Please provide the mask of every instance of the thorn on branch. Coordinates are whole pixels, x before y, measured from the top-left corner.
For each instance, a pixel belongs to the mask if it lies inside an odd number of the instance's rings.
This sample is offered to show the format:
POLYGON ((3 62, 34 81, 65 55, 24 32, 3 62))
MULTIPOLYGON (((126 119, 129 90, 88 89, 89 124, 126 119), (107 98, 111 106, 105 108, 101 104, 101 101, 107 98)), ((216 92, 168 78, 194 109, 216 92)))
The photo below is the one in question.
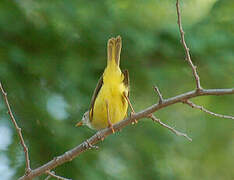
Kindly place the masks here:
POLYGON ((153 87, 156 93, 158 94, 159 98, 159 102, 157 103, 162 104, 164 100, 162 95, 158 87, 156 86, 153 87))
POLYGON ((172 132, 178 136, 182 136, 186 138, 190 141, 192 141, 192 139, 186 134, 178 131, 174 129, 175 128, 168 126, 170 125, 164 124, 164 123, 160 121, 161 120, 157 118, 152 114, 151 113, 148 117, 153 120, 153 121, 158 123, 162 126, 168 129, 172 132))
POLYGON ((234 117, 232 116, 219 114, 212 112, 203 107, 204 106, 197 105, 194 103, 188 100, 186 100, 182 102, 188 105, 193 108, 195 108, 207 113, 212 115, 218 117, 229 119, 233 119, 234 121, 234 117))

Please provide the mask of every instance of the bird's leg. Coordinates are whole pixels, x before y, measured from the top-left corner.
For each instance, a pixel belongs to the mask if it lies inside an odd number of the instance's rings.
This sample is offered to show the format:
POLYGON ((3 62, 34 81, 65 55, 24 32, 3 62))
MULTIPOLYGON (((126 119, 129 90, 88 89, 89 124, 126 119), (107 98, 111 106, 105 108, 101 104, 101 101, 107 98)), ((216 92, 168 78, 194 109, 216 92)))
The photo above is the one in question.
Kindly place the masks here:
POLYGON ((107 117, 108 123, 108 127, 111 128, 113 134, 114 132, 115 134, 115 131, 113 127, 113 125, 110 120, 109 107, 108 101, 106 99, 106 103, 107 117))
MULTIPOLYGON (((135 112, 131 103, 127 95, 126 96, 126 92, 123 93, 123 94, 129 105, 131 110, 130 115, 131 118, 134 113, 135 115, 135 112)), ((135 118, 134 121, 135 123, 139 123, 138 122, 135 118)))

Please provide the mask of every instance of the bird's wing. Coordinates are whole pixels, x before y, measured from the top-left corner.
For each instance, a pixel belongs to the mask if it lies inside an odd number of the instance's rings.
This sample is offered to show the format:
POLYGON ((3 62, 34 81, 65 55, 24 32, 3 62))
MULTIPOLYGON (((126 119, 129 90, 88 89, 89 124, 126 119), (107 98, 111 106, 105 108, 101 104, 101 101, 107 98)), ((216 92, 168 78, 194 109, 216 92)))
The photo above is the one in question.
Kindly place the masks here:
POLYGON ((90 121, 92 121, 93 115, 93 109, 95 102, 96 99, 101 88, 103 84, 103 77, 102 75, 99 79, 95 89, 91 100, 90 109, 90 121))
POLYGON ((123 81, 124 85, 128 88, 128 96, 129 98, 129 94, 130 88, 129 90, 130 86, 129 74, 128 70, 123 70, 124 80, 123 81))

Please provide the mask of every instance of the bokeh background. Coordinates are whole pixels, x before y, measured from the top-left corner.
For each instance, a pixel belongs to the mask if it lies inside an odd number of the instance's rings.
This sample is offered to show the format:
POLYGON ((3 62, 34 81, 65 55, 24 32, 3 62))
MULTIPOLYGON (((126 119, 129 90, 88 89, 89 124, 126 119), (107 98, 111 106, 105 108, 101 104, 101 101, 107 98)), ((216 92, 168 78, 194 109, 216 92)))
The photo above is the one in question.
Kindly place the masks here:
MULTIPOLYGON (((121 57, 121 68, 129 70, 131 82, 131 100, 137 112, 155 103, 158 99, 151 86, 158 85, 165 99, 193 89, 195 85, 191 70, 184 59, 184 51, 180 43, 176 17, 175 0, 150 0, 146 1, 134 0, 110 0, 94 1, 74 0, 64 1, 0 0, 0 79, 5 89, 8 93, 8 97, 18 124, 22 127, 25 140, 29 148, 29 152, 32 168, 36 168, 77 145, 95 133, 86 127, 76 128, 75 124, 87 109, 95 86, 106 64, 106 45, 108 38, 121 34, 123 41, 123 47, 121 57)), ((224 119, 211 116, 182 104, 177 104, 157 112, 156 116, 177 129, 188 134, 193 138, 193 142, 188 142, 185 138, 177 136, 147 119, 142 120, 136 125, 124 128, 121 132, 110 136, 99 144, 99 150, 90 150, 72 161, 64 164, 55 169, 56 174, 76 180, 83 179, 107 180, 112 179, 140 180, 145 179, 159 179, 168 180, 175 179, 186 180, 209 179, 218 180, 222 179, 229 180, 234 179, 234 124, 232 120, 224 119)), ((187 43, 190 48, 193 61, 198 67, 203 88, 232 88, 234 84, 234 0, 191 0, 181 2, 183 27, 184 27, 187 43)), ((23 175, 25 166, 24 155, 15 130, 9 119, 5 105, 1 96, 0 101, 0 180, 14 180, 23 175)), ((193 101, 217 113, 234 115, 234 95, 217 97, 212 96, 195 98, 193 101)), ((34 179, 46 179, 44 175, 34 179)))

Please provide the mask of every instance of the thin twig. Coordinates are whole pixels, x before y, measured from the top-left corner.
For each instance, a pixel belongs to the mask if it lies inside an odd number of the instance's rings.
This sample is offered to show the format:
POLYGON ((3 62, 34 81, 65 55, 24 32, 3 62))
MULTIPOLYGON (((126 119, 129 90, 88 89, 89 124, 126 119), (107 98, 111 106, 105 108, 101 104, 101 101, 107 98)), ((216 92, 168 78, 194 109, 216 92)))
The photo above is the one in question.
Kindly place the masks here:
POLYGON ((45 180, 49 180, 51 177, 52 176, 48 175, 45 180))
POLYGON ((188 100, 186 100, 182 102, 185 103, 193 108, 200 109, 202 111, 212 115, 218 117, 229 119, 233 119, 234 121, 234 117, 232 116, 219 114, 212 112, 203 107, 204 106, 197 105, 192 102, 188 100))
MULTIPOLYGON (((195 97, 211 95, 223 95, 234 94, 234 88, 230 89, 202 89, 201 91, 197 91, 195 90, 181 94, 177 96, 166 99, 160 104, 155 104, 141 111, 136 113, 129 117, 113 125, 113 126, 116 131, 120 130, 126 126, 131 124, 134 119, 140 120, 159 110, 169 106, 173 104, 180 103, 185 100, 190 99, 195 97)), ((43 174, 47 171, 55 168, 60 165, 64 163, 72 160, 90 148, 85 147, 85 140, 84 142, 78 145, 72 149, 59 156, 54 158, 50 161, 43 165, 31 171, 28 176, 23 176, 18 180, 28 180, 43 174)), ((93 145, 103 140, 103 138, 108 136, 108 135, 112 134, 112 132, 110 128, 106 128, 97 132, 97 133, 88 139, 88 142, 93 145)))
POLYGON ((55 178, 59 180, 70 180, 72 179, 68 179, 54 174, 56 173, 53 171, 47 171, 46 173, 50 176, 55 178))
POLYGON ((29 158, 28 149, 24 141, 23 136, 21 130, 21 129, 18 125, 15 119, 11 110, 9 102, 7 97, 7 93, 4 90, 0 81, 0 88, 6 105, 8 110, 8 114, 10 115, 10 118, 16 129, 19 137, 20 138, 20 142, 24 150, 25 155, 26 167, 25 175, 27 176, 30 172, 31 170, 30 166, 30 162, 29 158))
POLYGON ((177 0, 176 3, 176 7, 177 11, 178 21, 177 20, 178 24, 181 38, 181 41, 185 50, 186 56, 186 58, 188 62, 192 69, 194 77, 196 82, 196 86, 198 91, 202 89, 201 85, 200 84, 200 78, 197 72, 197 67, 195 66, 194 65, 191 59, 190 52, 189 54, 189 49, 186 44, 184 34, 185 34, 183 30, 181 20, 181 16, 180 9, 179 0, 177 0))
POLYGON ((150 118, 155 122, 159 123, 160 125, 170 130, 170 131, 174 133, 178 136, 182 136, 186 138, 190 141, 192 141, 192 139, 186 134, 178 131, 168 125, 163 123, 164 122, 159 121, 161 120, 157 118, 152 114, 148 116, 150 118))
POLYGON ((158 94, 159 98, 159 103, 160 105, 163 101, 163 97, 158 87, 156 86, 154 86, 154 89, 157 94, 158 94))

